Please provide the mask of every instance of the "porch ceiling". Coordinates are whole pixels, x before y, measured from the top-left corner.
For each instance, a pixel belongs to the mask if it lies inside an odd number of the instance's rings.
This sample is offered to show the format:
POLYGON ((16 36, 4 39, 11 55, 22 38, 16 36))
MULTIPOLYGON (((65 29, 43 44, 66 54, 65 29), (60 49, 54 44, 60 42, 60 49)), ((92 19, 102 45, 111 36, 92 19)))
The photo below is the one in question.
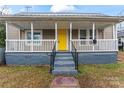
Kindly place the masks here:
MULTIPOLYGON (((35 21, 33 22, 34 26, 34 29, 55 29, 55 22, 53 21, 35 21)), ((71 21, 73 25, 72 26, 73 29, 85 29, 89 28, 92 29, 92 22, 86 21, 78 21, 74 22, 76 21, 71 21)), ((31 27, 30 22, 22 21, 12 21, 14 22, 10 21, 12 22, 8 22, 18 27, 23 30, 24 29, 31 29, 31 27)), ((68 21, 57 21, 58 25, 57 24, 58 27, 56 28, 61 29, 69 29, 70 22, 68 21)), ((95 22, 96 24, 96 28, 101 28, 101 29, 113 24, 113 22, 95 22)))

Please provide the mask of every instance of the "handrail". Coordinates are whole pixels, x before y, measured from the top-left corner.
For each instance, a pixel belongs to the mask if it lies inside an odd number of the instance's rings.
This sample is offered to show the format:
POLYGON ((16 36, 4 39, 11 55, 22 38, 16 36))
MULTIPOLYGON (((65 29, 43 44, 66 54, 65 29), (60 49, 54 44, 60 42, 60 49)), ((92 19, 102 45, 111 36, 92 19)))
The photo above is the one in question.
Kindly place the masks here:
POLYGON ((72 49, 71 54, 72 52, 73 59, 75 63, 75 69, 78 70, 78 54, 77 50, 74 45, 72 41, 72 49))
POLYGON ((55 43, 52 50, 50 58, 50 72, 51 74, 53 69, 54 71, 54 62, 56 54, 56 41, 55 43))

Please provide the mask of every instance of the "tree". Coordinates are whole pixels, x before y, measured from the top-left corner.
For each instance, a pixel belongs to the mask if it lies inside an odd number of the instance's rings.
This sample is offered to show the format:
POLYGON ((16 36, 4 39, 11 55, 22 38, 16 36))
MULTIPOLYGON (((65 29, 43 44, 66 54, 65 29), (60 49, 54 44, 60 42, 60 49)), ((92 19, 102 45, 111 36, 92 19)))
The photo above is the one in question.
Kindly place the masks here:
POLYGON ((5 29, 5 25, 1 23, 0 24, 0 47, 5 47, 5 42, 6 36, 5 29))

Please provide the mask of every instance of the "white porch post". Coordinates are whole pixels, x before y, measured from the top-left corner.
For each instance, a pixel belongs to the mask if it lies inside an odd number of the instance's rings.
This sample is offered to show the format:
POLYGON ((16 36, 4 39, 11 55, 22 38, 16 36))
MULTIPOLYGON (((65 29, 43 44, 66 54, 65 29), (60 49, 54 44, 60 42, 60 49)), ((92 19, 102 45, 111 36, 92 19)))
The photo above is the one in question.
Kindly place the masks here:
POLYGON ((72 50, 72 23, 70 23, 70 53, 72 50))
POLYGON ((111 26, 113 27, 113 39, 115 39, 115 25, 111 26))
POLYGON ((33 22, 31 22, 31 50, 33 53, 33 22))
MULTIPOLYGON (((92 38, 94 41, 95 37, 95 23, 93 23, 92 28, 92 38)), ((93 52, 94 50, 94 44, 93 46, 93 52)))
POLYGON ((8 43, 7 39, 8 41, 8 23, 7 20, 5 24, 6 26, 6 52, 8 51, 7 47, 8 49, 7 41, 8 43))
POLYGON ((113 26, 113 38, 115 41, 115 48, 116 46, 115 50, 118 51, 118 44, 117 35, 117 31, 115 23, 113 26))
POLYGON ((117 39, 117 31, 115 23, 113 26, 113 39, 117 39))
POLYGON ((92 35, 94 41, 95 38, 95 23, 93 23, 92 32, 93 30, 92 35))
POLYGON ((55 24, 55 37, 56 47, 56 51, 58 48, 58 36, 57 31, 58 33, 57 28, 57 21, 55 24))

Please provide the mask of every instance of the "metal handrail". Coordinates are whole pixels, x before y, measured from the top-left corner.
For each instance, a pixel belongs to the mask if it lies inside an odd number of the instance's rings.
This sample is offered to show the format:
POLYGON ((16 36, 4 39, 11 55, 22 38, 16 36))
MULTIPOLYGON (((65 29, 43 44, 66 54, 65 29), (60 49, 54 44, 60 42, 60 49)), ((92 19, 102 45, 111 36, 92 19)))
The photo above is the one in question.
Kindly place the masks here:
POLYGON ((56 54, 56 41, 55 43, 52 50, 50 57, 50 72, 51 74, 53 69, 54 71, 54 62, 56 54))
POLYGON ((73 59, 75 63, 75 69, 78 70, 78 54, 77 50, 74 45, 72 41, 72 49, 71 54, 72 52, 73 59))

